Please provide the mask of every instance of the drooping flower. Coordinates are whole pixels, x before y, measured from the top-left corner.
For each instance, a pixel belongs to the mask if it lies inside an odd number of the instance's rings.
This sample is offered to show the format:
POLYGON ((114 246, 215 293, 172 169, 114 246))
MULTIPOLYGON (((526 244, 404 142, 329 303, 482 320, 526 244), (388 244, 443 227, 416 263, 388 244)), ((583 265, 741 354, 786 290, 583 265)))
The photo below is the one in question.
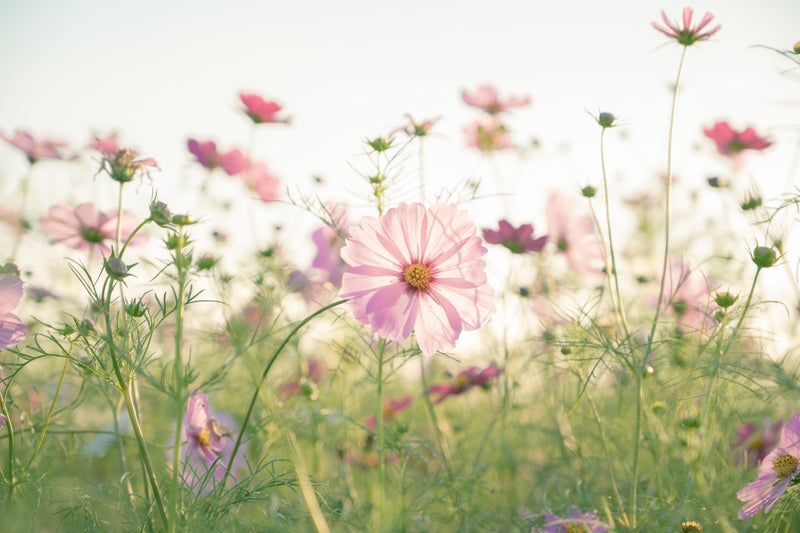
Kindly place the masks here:
POLYGON ((42 159, 63 159, 63 155, 59 149, 66 147, 66 143, 49 139, 35 139, 30 133, 19 129, 15 131, 13 138, 0 133, 0 137, 25 153, 30 163, 33 164, 42 159))
POLYGON ((500 244, 504 246, 513 253, 520 254, 528 252, 540 252, 544 247, 548 238, 547 236, 533 238, 533 226, 530 224, 522 224, 518 228, 514 228, 507 220, 499 220, 499 230, 483 229, 483 236, 486 241, 491 244, 500 244))
MULTIPOLYGON (((761 463, 767 455, 778 443, 781 428, 783 427, 783 422, 779 420, 773 424, 767 417, 763 422, 760 428, 752 423, 746 423, 736 428, 735 432, 736 436, 736 440, 731 447, 741 453, 743 452, 743 460, 748 466, 753 467, 761 463)), ((737 454, 737 462, 741 460, 742 456, 737 454)))
POLYGON ((467 146, 475 148, 483 152, 491 152, 513 147, 514 145, 510 139, 506 128, 496 117, 488 121, 477 121, 468 125, 464 129, 467 146))
POLYGON ((589 215, 577 213, 573 197, 555 191, 549 195, 545 211, 548 225, 548 239, 555 244, 558 251, 564 254, 569 266, 578 273, 585 274, 602 275, 603 251, 601 244, 595 233, 593 223, 589 215))
POLYGON ((225 467, 223 460, 219 460, 224 451, 232 452, 233 441, 230 437, 230 430, 223 425, 211 414, 207 397, 201 393, 195 393, 188 400, 186 415, 184 419, 184 433, 188 442, 182 453, 184 458, 183 462, 189 461, 196 474, 203 474, 204 472, 198 470, 198 464, 192 458, 202 458, 205 464, 205 471, 214 467, 214 475, 219 481, 224 477, 225 467), (232 450, 226 450, 229 446, 232 450))
POLYGON ((575 506, 568 509, 566 515, 560 516, 549 512, 545 513, 545 522, 540 529, 533 530, 543 533, 575 533, 579 532, 588 533, 604 533, 610 530, 610 523, 599 520, 597 511, 583 512, 575 506))
MULTIPOLYGON (((395 420, 396 415, 408 408, 414 400, 409 394, 405 396, 396 398, 389 398, 384 402, 383 411, 383 417, 384 423, 390 423, 395 420)), ((364 421, 364 426, 368 429, 374 429, 377 424, 377 420, 376 415, 371 415, 364 421)))
POLYGON ((487 251, 482 245, 475 226, 466 213, 453 204, 437 204, 428 208, 419 203, 407 204, 402 203, 379 218, 364 217, 359 225, 350 228, 350 235, 341 251, 341 256, 350 267, 343 275, 341 296, 349 299, 348 304, 359 322, 370 325, 382 338, 394 341, 404 340, 414 331, 422 353, 429 356, 440 350, 452 349, 462 330, 475 330, 494 313, 494 291, 487 283, 483 256, 487 251))
POLYGON ((241 176, 248 188, 256 193, 261 200, 265 202, 271 202, 276 201, 280 198, 281 180, 273 175, 269 170, 264 162, 254 162, 250 161, 245 172, 241 173, 241 176))
POLYGON ((239 95, 241 101, 245 107, 244 112, 255 124, 268 123, 290 123, 290 117, 279 117, 278 114, 283 110, 282 106, 275 102, 266 100, 258 94, 241 92, 239 95))
POLYGON ((233 149, 227 152, 221 153, 217 150, 216 144, 212 141, 204 142, 199 142, 194 139, 189 139, 187 145, 189 152, 193 154, 199 163, 209 170, 213 170, 217 168, 222 168, 227 174, 232 176, 241 173, 247 168, 248 162, 246 156, 238 149, 233 149))
POLYGON ((477 387, 488 389, 491 379, 502 374, 502 370, 497 367, 495 363, 491 363, 490 365, 483 369, 473 366, 459 373, 451 383, 441 384, 435 385, 429 388, 429 393, 439 395, 434 404, 440 403, 450 396, 462 394, 473 388, 477 387))
POLYGON ((763 507, 766 514, 775 502, 800 473, 800 413, 796 413, 781 430, 778 447, 765 456, 759 468, 758 478, 737 492, 737 498, 745 503, 738 513, 738 518, 742 520, 748 519, 757 513, 763 507))
POLYGON ((735 131, 727 121, 717 121, 712 128, 704 128, 704 134, 715 142, 718 153, 728 156, 734 157, 745 150, 754 150, 758 151, 763 150, 772 145, 772 142, 765 138, 759 136, 751 126, 741 131, 735 131))
MULTIPOLYGON (((117 216, 116 210, 105 213, 100 211, 91 203, 83 203, 74 208, 65 204, 59 204, 51 207, 46 216, 41 217, 40 222, 43 230, 51 239, 50 243, 57 243, 88 252, 98 248, 103 255, 108 255, 110 250, 106 243, 116 238, 117 216)), ((121 225, 121 236, 123 241, 127 240, 138 224, 137 216, 127 211, 123 211, 121 225)), ((137 233, 131 240, 131 246, 146 241, 146 236, 137 233)))
POLYGON ((465 90, 462 91, 462 99, 468 105, 479 108, 487 113, 494 115, 518 107, 528 106, 531 100, 529 96, 521 97, 510 97, 505 100, 500 100, 498 93, 491 85, 481 85, 475 91, 471 93, 465 90))
POLYGON ((704 32, 702 31, 715 17, 707 11, 697 26, 692 26, 693 8, 685 7, 682 12, 682 22, 680 26, 668 19, 664 11, 661 12, 662 19, 666 27, 654 22, 651 24, 654 28, 673 39, 678 43, 684 46, 690 46, 696 42, 708 39, 720 30, 721 26, 719 25, 704 32))
POLYGON ((16 345, 23 341, 27 336, 27 329, 18 316, 12 313, 13 309, 17 307, 22 297, 23 291, 23 283, 17 274, 5 272, 7 273, 0 273, 0 350, 8 348, 16 345))
POLYGON ((694 331, 705 332, 713 328, 714 320, 710 303, 712 299, 709 287, 709 281, 700 274, 692 269, 687 260, 672 258, 666 273, 667 277, 664 284, 664 290, 662 301, 664 316, 674 318, 677 322, 678 329, 682 331, 694 331))

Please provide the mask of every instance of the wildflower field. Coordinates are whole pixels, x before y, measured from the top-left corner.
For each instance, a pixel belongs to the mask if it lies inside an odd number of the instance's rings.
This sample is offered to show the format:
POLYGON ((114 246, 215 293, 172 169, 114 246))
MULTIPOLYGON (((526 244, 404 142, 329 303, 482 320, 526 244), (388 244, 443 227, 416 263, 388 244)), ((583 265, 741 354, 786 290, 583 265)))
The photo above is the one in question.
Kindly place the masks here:
MULTIPOLYGON (((532 192, 513 176, 541 162, 547 134, 526 141, 518 133, 520 114, 536 106, 536 92, 511 91, 487 81, 453 89, 453 99, 470 114, 448 156, 479 163, 450 184, 435 181, 426 165, 449 116, 399 116, 392 128, 351 139, 352 151, 340 159, 353 180, 339 187, 322 173, 296 180, 279 175, 281 149, 258 150, 291 129, 303 110, 260 89, 230 89, 229 113, 248 131, 242 139, 187 133, 178 145, 186 175, 167 176, 158 153, 125 142, 125 125, 69 143, 0 120, 1 242, 6 256, 0 271, 0 524, 3 531, 222 531, 585 532, 800 531, 800 357, 796 324, 800 315, 799 211, 800 127, 796 101, 786 104, 785 122, 777 126, 735 113, 702 123, 680 113, 688 64, 725 36, 725 18, 699 9, 671 7, 640 23, 664 42, 658 53, 675 63, 662 82, 669 90, 660 145, 648 147, 647 161, 633 152, 624 109, 581 110, 592 141, 588 176, 554 172, 532 192), (620 169, 641 176, 636 185, 619 177, 620 169)), ((800 82, 800 42, 754 44, 782 81, 800 82)))

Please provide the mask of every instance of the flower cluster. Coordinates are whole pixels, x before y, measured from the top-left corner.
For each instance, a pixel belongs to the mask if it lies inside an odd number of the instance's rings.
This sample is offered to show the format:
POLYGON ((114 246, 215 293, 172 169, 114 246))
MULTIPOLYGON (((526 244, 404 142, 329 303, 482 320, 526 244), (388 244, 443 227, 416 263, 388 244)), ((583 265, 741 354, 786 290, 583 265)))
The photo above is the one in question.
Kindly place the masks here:
POLYGON ((483 152, 491 152, 514 147, 513 143, 509 138, 507 126, 502 122, 500 115, 513 109, 530 105, 530 97, 511 97, 505 100, 500 99, 498 92, 490 85, 481 85, 474 92, 462 91, 462 100, 468 105, 477 108, 487 114, 483 117, 468 125, 464 129, 467 145, 483 152))

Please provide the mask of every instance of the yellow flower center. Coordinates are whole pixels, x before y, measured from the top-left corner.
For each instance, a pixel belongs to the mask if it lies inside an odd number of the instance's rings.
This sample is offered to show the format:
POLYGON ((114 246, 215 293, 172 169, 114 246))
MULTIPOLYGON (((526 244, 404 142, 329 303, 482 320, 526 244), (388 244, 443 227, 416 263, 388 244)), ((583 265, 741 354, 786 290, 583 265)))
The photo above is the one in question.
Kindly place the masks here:
POLYGON ((777 475, 780 480, 784 480, 796 470, 798 466, 798 458, 786 453, 779 453, 772 461, 773 470, 777 475))
POLYGON ((197 434, 196 439, 197 443, 201 446, 206 447, 210 445, 210 440, 208 431, 205 427, 201 432, 197 434))
POLYGON ((564 526, 567 533, 589 533, 590 531, 586 525, 582 524, 565 524, 564 526))
POLYGON ((426 266, 420 263, 413 263, 405 268, 403 274, 404 280, 413 287, 418 290, 425 290, 430 284, 432 280, 430 269, 426 266))

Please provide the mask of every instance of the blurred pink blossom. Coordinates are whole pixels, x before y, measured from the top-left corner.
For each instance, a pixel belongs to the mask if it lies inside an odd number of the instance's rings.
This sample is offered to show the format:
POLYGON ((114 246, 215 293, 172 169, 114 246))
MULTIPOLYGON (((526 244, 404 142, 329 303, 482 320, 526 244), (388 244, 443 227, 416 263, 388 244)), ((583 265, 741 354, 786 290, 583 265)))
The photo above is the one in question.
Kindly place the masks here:
POLYGON ((772 142, 765 138, 759 136, 751 126, 741 131, 735 131, 726 121, 718 121, 710 128, 704 128, 704 134, 715 142, 718 153, 735 158, 745 150, 754 150, 758 151, 763 150, 771 146, 772 142))
POLYGON ((697 26, 692 26, 693 8, 685 7, 682 12, 682 22, 680 26, 676 23, 670 21, 663 10, 661 12, 663 22, 667 26, 663 26, 654 22, 652 24, 653 27, 682 45, 689 46, 696 42, 708 39, 720 30, 721 26, 719 25, 702 33, 702 31, 713 19, 713 15, 707 11, 697 26))
MULTIPOLYGON (((40 222, 43 230, 51 239, 50 243, 57 243, 89 253, 98 248, 104 256, 109 254, 110 250, 106 242, 115 240, 116 236, 117 218, 116 210, 105 213, 101 212, 91 203, 83 203, 74 208, 65 204, 59 204, 51 207, 46 216, 41 217, 40 222)), ((124 242, 137 226, 139 222, 135 214, 123 210, 121 226, 121 237, 124 242)), ((131 245, 140 244, 146 240, 146 236, 137 233, 131 241, 131 245)))
POLYGON ((67 146, 66 143, 49 139, 36 139, 29 133, 23 130, 17 129, 12 138, 0 133, 0 137, 12 145, 23 151, 31 164, 43 159, 63 159, 64 157, 60 149, 67 146))
MULTIPOLYGON (((761 463, 769 452, 778 444, 779 436, 783 423, 781 419, 774 423, 769 418, 765 418, 760 427, 751 423, 743 424, 736 428, 736 440, 732 445, 733 449, 741 451, 745 461, 748 466, 753 467, 761 463)), ((737 463, 741 456, 737 455, 737 463)))
POLYGON ((203 142, 199 142, 194 139, 189 139, 187 145, 189 152, 193 154, 199 163, 209 170, 213 170, 217 168, 222 168, 227 174, 232 176, 241 173, 247 168, 248 164, 246 156, 238 149, 233 149, 227 152, 222 153, 218 152, 216 145, 213 141, 203 142))
POLYGON ((245 107, 244 112, 255 124, 268 123, 290 123, 290 117, 279 117, 278 114, 283 110, 282 106, 275 102, 266 100, 258 94, 241 92, 239 95, 241 101, 245 107))
POLYGON ((281 184, 281 180, 273 175, 269 170, 264 162, 254 162, 250 161, 246 171, 240 174, 241 177, 250 190, 254 191, 263 202, 272 202, 280 199, 281 184))
POLYGON ((490 152, 515 147, 510 139, 506 128, 496 117, 489 120, 477 121, 468 125, 464 129, 467 146, 476 148, 482 152, 490 152))
POLYGON ((121 147, 117 141, 118 136, 115 132, 107 136, 103 137, 95 136, 94 140, 90 144, 90 148, 98 151, 104 155, 108 155, 116 153, 121 147))
POLYGON ((671 257, 663 292, 662 304, 665 317, 673 317, 677 322, 678 328, 682 331, 693 331, 706 332, 713 328, 714 321, 710 305, 711 300, 709 282, 698 272, 692 270, 688 261, 671 257))
POLYGON ((311 267, 322 270, 322 282, 328 282, 336 287, 340 287, 343 273, 347 269, 347 265, 343 260, 340 252, 345 243, 340 233, 341 229, 348 225, 346 208, 340 204, 334 204, 325 207, 330 216, 333 227, 327 223, 312 233, 312 239, 317 248, 311 267))
POLYGON ((495 363, 492 363, 483 370, 476 366, 472 366, 461 372, 456 376, 453 382, 444 384, 435 385, 429 388, 429 393, 439 395, 434 404, 440 403, 450 396, 462 394, 473 388, 478 387, 488 389, 491 379, 502 374, 502 370, 497 367, 495 363))
POLYGON ((533 226, 530 224, 522 224, 518 228, 514 228, 507 220, 499 220, 499 230, 483 229, 483 236, 486 241, 491 244, 500 244, 504 246, 513 253, 520 254, 528 252, 538 252, 542 250, 547 241, 548 237, 544 236, 536 238, 533 237, 533 226))
POLYGON ((310 357, 304 365, 303 371, 297 373, 279 388, 278 395, 284 397, 288 397, 304 393, 311 399, 315 399, 316 389, 326 372, 326 367, 322 360, 315 357, 310 357))
POLYGON ((201 393, 195 393, 188 400, 186 414, 183 425, 188 444, 181 450, 182 464, 188 464, 190 468, 188 472, 184 469, 184 478, 189 484, 193 484, 198 474, 201 478, 213 466, 216 479, 220 480, 224 477, 226 457, 232 453, 234 443, 231 437, 231 430, 223 424, 211 413, 206 395, 201 393))
MULTIPOLYGON (((383 417, 384 423, 390 423, 395 420, 396 415, 408 408, 414 399, 409 395, 397 398, 389 398, 384 402, 383 411, 383 417)), ((377 424, 377 420, 376 415, 371 415, 365 420, 364 425, 367 429, 374 429, 377 424)))
POLYGON ((23 291, 23 284, 19 276, 13 273, 0 273, 0 350, 11 347, 23 341, 27 336, 27 329, 18 316, 12 313, 13 309, 18 305, 22 297, 23 291))
POLYGON ((558 251, 564 254, 569 266, 576 272, 582 274, 603 275, 603 248, 595 233, 592 220, 589 215, 577 213, 574 197, 558 192, 550 193, 545 210, 548 223, 548 239, 555 244, 558 251))
POLYGON ((495 89, 489 85, 480 85, 474 92, 462 91, 462 98, 465 103, 471 106, 480 108, 487 113, 494 115, 518 107, 528 106, 531 100, 529 96, 521 97, 510 97, 504 101, 500 100, 499 96, 495 89))

